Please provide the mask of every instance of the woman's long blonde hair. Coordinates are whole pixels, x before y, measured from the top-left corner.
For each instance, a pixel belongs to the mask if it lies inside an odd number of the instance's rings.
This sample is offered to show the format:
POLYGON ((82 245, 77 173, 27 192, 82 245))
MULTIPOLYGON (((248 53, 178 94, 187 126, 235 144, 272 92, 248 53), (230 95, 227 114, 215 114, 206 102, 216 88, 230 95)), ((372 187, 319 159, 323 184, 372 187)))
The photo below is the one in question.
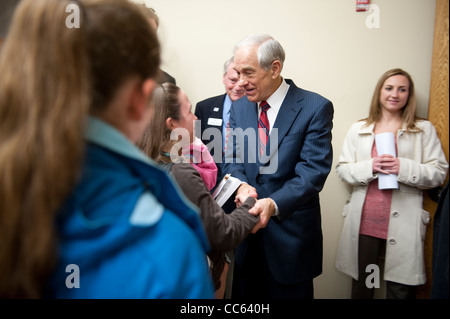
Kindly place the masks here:
POLYGON ((63 0, 22 0, 16 9, 9 32, 0 52, 0 298, 39 298, 57 259, 57 231, 55 227, 55 217, 77 180, 84 152, 83 133, 88 112, 99 112, 111 102, 117 89, 128 77, 137 75, 144 79, 156 76, 159 66, 159 42, 142 12, 136 5, 126 0, 86 0, 75 2, 63 0), (81 26, 72 28, 67 25, 70 11, 65 11, 70 3, 79 5, 81 26))
POLYGON ((409 85, 409 93, 408 100, 406 104, 402 110, 402 117, 403 121, 406 125, 407 129, 417 129, 415 122, 419 119, 416 115, 416 98, 413 80, 409 73, 399 68, 395 68, 389 70, 382 74, 378 81, 373 94, 369 110, 369 116, 364 120, 367 122, 366 125, 377 123, 381 118, 381 112, 380 93, 382 89, 384 82, 389 78, 396 75, 400 75, 404 76, 408 79, 409 85))

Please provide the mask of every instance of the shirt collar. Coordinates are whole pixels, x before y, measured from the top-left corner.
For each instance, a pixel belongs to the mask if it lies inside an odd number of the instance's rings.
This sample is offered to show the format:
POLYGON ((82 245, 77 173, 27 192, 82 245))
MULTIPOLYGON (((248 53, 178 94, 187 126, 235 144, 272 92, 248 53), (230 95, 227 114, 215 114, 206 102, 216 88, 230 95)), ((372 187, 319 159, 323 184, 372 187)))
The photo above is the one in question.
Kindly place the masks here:
POLYGON ((106 122, 96 117, 90 116, 88 119, 87 129, 85 133, 86 140, 112 151, 125 156, 131 158, 150 164, 154 165, 154 162, 147 156, 136 146, 121 132, 106 122))
MULTIPOLYGON (((286 96, 290 86, 289 85, 283 78, 282 82, 278 88, 266 101, 270 106, 273 110, 278 111, 283 101, 286 96)), ((259 101, 258 106, 259 108, 260 103, 259 101)))
POLYGON ((225 97, 223 105, 223 113, 227 118, 230 111, 232 102, 228 94, 226 94, 225 97))

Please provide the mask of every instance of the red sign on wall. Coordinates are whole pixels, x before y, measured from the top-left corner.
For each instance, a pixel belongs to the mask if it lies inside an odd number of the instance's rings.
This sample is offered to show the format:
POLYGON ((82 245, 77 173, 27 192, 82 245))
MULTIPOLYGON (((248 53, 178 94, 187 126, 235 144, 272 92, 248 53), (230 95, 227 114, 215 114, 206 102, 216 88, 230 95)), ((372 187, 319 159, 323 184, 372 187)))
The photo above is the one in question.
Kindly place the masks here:
POLYGON ((364 12, 369 10, 370 4, 370 0, 356 0, 356 11, 359 12, 364 12))

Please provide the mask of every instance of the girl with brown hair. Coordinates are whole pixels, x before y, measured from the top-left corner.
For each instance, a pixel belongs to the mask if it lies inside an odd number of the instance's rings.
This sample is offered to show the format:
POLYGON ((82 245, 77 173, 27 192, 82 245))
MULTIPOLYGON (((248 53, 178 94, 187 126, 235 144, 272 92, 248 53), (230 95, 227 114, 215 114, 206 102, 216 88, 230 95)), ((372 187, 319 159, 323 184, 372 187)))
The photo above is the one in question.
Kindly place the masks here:
POLYGON ((153 91, 160 62, 160 47, 156 36, 142 12, 135 4, 125 0, 86 0, 74 2, 54 0, 24 0, 18 5, 0 57, 0 216, 0 298, 38 298, 43 296, 61 298, 209 298, 213 295, 204 254, 208 246, 196 209, 183 200, 163 171, 157 168, 134 145, 152 118, 153 108, 148 102, 153 91), (68 4, 77 4, 81 23, 79 28, 67 27, 68 4), (68 273, 66 269, 76 269, 80 272, 68 273))
POLYGON ((192 112, 192 106, 186 94, 177 86, 170 83, 165 83, 155 89, 153 99, 155 106, 155 114, 151 124, 138 142, 138 146, 148 155, 167 169, 175 179, 183 192, 190 201, 200 209, 200 214, 211 248, 208 256, 211 263, 211 274, 215 285, 217 298, 223 298, 225 289, 225 279, 228 267, 225 257, 225 252, 233 249, 245 239, 252 231, 256 231, 259 220, 258 211, 252 214, 248 211, 255 205, 256 199, 249 196, 239 196, 239 201, 243 204, 227 215, 213 198, 200 174, 182 154, 182 150, 194 141, 194 122, 197 118, 192 112), (176 138, 181 135, 181 139, 176 138))

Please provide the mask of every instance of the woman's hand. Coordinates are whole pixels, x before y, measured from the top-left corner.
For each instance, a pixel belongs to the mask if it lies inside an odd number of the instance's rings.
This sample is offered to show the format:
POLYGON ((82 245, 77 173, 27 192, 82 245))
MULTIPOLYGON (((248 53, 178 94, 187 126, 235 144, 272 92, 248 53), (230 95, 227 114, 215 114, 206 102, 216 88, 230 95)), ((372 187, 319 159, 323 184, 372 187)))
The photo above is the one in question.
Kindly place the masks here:
POLYGON ((237 207, 239 207, 249 196, 255 198, 256 200, 257 196, 257 193, 255 188, 246 183, 242 183, 239 187, 237 191, 234 202, 235 202, 237 207))
POLYGON ((391 174, 398 175, 399 173, 400 162, 398 158, 394 157, 391 155, 383 154, 383 155, 373 158, 373 172, 376 173, 376 172, 384 174, 391 174))

